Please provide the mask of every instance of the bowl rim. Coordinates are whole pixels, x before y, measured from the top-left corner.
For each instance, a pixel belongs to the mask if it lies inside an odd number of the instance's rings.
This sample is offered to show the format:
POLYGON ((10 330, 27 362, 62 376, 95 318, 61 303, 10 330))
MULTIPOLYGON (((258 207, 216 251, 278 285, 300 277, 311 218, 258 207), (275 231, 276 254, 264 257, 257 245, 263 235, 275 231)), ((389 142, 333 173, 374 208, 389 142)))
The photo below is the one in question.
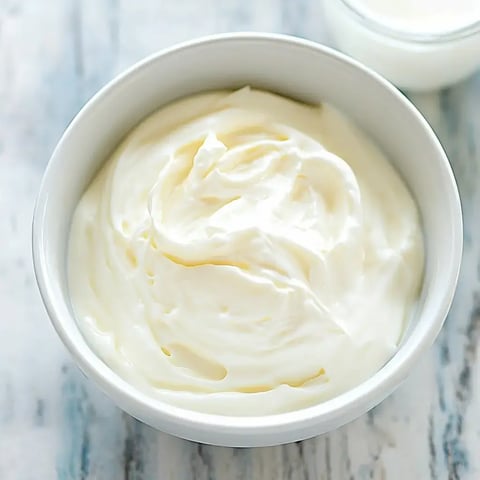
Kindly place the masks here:
POLYGON ((70 123, 53 151, 43 176, 33 215, 32 236, 32 255, 35 275, 42 299, 53 327, 81 370, 118 404, 127 410, 133 405, 132 412, 141 419, 155 417, 166 426, 181 425, 190 431, 238 435, 256 434, 260 431, 265 435, 286 433, 309 427, 323 419, 338 426, 367 411, 382 400, 404 380, 424 350, 430 346, 440 331, 453 299, 461 263, 463 240, 463 225, 460 199, 451 167, 438 139, 425 119, 406 97, 381 76, 350 57, 318 43, 283 34, 247 32, 208 35, 183 42, 149 55, 114 78, 99 90, 82 108, 70 123), (82 118, 104 97, 161 58, 175 54, 180 51, 206 45, 240 40, 270 42, 274 44, 293 45, 326 55, 357 70, 361 70, 404 105, 429 137, 432 149, 436 150, 446 183, 450 184, 449 201, 455 224, 452 233, 454 247, 449 261, 447 288, 428 324, 399 348, 393 357, 378 371, 359 385, 325 402, 290 412, 257 416, 229 416, 201 412, 175 406, 150 396, 134 387, 106 365, 89 347, 87 352, 76 341, 64 316, 68 309, 66 297, 56 298, 50 282, 45 250, 48 234, 44 228, 45 212, 48 207, 49 187, 55 180, 52 172, 55 166, 62 163, 61 150, 82 118))

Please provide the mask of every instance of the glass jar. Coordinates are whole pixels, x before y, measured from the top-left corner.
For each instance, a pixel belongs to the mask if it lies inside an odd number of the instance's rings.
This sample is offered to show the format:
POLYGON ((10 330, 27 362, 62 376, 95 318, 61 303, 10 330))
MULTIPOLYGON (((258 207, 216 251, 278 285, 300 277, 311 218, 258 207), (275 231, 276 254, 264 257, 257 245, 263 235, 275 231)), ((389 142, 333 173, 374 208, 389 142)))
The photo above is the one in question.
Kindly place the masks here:
POLYGON ((480 19, 475 19, 472 23, 448 32, 430 33, 414 32, 392 28, 365 12, 360 10, 349 0, 324 0, 324 7, 327 26, 336 45, 340 50, 367 65, 388 79, 398 87, 417 91, 438 89, 455 83, 472 74, 480 64, 480 19))

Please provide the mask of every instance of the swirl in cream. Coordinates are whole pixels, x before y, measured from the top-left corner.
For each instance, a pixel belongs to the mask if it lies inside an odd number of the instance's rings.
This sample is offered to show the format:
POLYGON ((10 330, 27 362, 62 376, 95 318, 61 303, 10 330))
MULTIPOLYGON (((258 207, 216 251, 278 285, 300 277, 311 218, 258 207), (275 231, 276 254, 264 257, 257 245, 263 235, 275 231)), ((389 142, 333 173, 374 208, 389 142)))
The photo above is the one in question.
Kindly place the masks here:
POLYGON ((423 243, 416 206, 403 182, 379 150, 361 132, 330 106, 311 107, 273 94, 244 88, 238 91, 206 93, 175 102, 149 117, 128 135, 85 192, 74 214, 69 245, 69 280, 72 302, 81 328, 96 354, 130 383, 157 398, 179 406, 217 414, 256 415, 288 411, 324 401, 356 385, 374 373, 394 353, 418 294, 423 272, 423 243))

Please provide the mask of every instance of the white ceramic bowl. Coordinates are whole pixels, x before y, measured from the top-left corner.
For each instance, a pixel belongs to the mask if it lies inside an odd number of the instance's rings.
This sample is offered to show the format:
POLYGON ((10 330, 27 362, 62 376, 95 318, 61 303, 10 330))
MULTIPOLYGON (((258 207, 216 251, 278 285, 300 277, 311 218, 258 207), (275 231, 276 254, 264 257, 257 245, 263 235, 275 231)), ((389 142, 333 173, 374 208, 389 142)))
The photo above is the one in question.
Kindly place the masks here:
POLYGON ((378 75, 346 57, 314 43, 279 35, 246 33, 212 36, 180 45, 151 56, 112 81, 88 102, 67 129, 55 150, 46 170, 34 215, 33 232, 34 264, 39 287, 53 325, 81 369, 125 411, 158 429, 191 440, 226 446, 264 446, 300 440, 334 429, 366 412, 390 394, 408 374, 420 356, 434 341, 449 309, 456 285, 462 250, 462 219, 458 192, 448 161, 437 139, 425 120, 405 97, 378 75), (68 293, 66 271, 67 240, 72 213, 81 195, 99 167, 122 137, 142 119, 161 106, 176 99, 204 90, 239 87, 246 84, 273 91, 307 102, 315 103, 326 101, 335 105, 360 124, 385 151, 409 186, 418 203, 422 218, 426 245, 426 268, 424 284, 417 312, 397 353, 383 368, 359 386, 333 399, 305 409, 271 416, 234 417, 206 414, 175 407, 149 397, 128 384, 99 359, 84 340, 73 315, 68 293))

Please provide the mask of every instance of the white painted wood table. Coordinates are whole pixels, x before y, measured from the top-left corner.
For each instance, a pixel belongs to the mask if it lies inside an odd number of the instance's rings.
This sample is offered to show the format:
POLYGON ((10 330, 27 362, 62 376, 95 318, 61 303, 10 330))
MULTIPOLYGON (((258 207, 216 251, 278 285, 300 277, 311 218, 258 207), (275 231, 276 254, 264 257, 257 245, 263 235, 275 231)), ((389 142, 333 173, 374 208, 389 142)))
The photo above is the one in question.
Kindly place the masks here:
POLYGON ((33 276, 30 249, 30 226, 34 199, 49 156, 66 125, 87 99, 114 75, 142 57, 170 44, 204 34, 232 30, 258 30, 284 32, 324 42, 320 0, 137 0, 0 0, 0 455, 0 480, 61 479, 158 479, 389 479, 480 479, 480 216, 480 75, 448 90, 411 98, 425 114, 445 146, 459 183, 465 214, 465 254, 459 287, 452 311, 434 348, 429 352, 401 388, 375 410, 336 432, 300 443, 273 448, 239 450, 198 445, 156 432, 121 412, 96 387, 84 379, 52 330, 39 298, 33 276))

